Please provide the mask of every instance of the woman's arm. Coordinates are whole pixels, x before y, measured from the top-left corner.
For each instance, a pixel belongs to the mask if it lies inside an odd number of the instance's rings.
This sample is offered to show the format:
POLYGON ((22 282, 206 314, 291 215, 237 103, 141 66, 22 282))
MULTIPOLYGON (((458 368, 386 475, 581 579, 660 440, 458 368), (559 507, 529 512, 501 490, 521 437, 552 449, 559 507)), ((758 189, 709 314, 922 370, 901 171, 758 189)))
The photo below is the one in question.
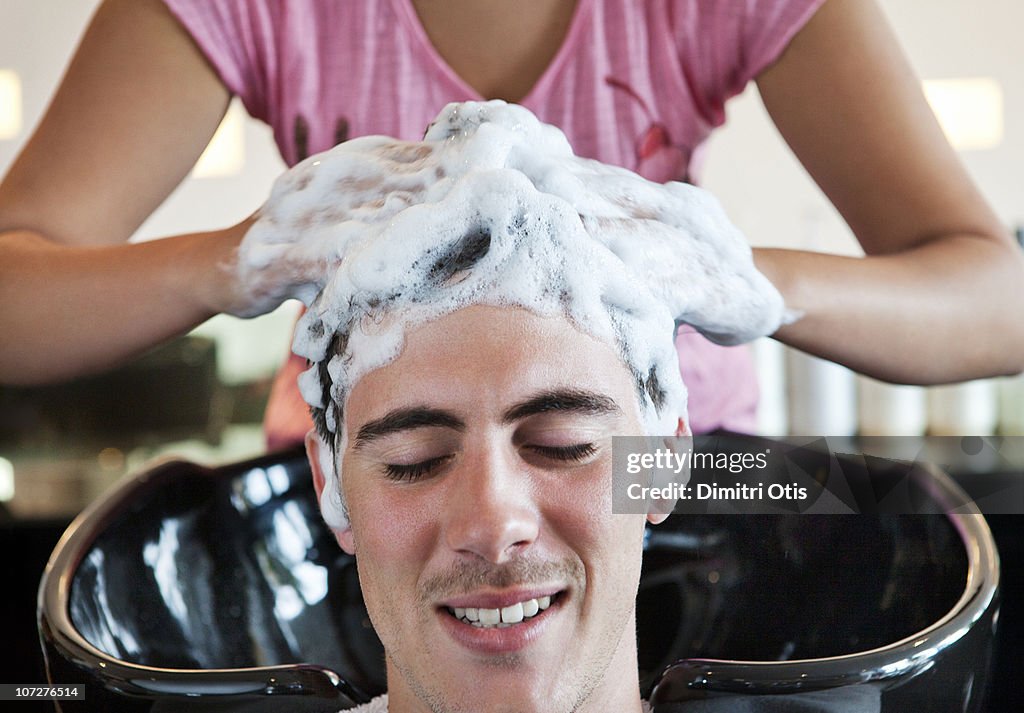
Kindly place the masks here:
POLYGON ((765 105, 785 140, 852 229, 868 257, 860 259, 778 249, 757 249, 755 262, 781 290, 789 306, 805 312, 805 317, 774 335, 787 344, 842 363, 876 378, 897 382, 928 384, 1019 372, 1024 368, 1024 256, 976 189, 942 133, 909 66, 878 7, 870 0, 828 0, 775 63, 756 80, 765 105))
POLYGON ((110 367, 196 325, 218 311, 247 309, 228 267, 247 223, 210 233, 176 237, 137 245, 124 242, 191 169, 225 112, 230 94, 187 34, 159 0, 106 0, 94 17, 43 120, 0 185, 0 377, 0 383, 33 383, 66 378, 110 367))

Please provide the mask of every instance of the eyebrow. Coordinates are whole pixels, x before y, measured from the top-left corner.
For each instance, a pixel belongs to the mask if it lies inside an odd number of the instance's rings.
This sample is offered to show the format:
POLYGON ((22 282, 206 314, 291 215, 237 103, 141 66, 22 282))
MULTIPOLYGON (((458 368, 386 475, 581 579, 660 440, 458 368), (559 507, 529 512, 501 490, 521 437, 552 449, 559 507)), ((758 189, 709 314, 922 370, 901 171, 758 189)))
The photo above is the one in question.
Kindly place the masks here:
POLYGON ((613 399, 603 394, 576 388, 565 388, 544 391, 512 407, 502 416, 503 424, 509 424, 532 415, 551 412, 565 412, 598 416, 621 414, 621 409, 613 399))
POLYGON ((357 450, 374 440, 397 432, 426 427, 443 427, 458 431, 465 430, 465 423, 449 411, 419 406, 394 410, 375 420, 368 422, 359 429, 353 448, 357 450))
MULTIPOLYGON (((502 423, 507 425, 536 414, 554 412, 565 412, 599 416, 620 414, 622 410, 613 399, 602 394, 577 388, 566 388, 543 391, 509 408, 502 416, 502 423)), ((423 406, 395 409, 376 420, 368 422, 359 429, 352 448, 357 450, 374 440, 399 432, 426 427, 440 427, 462 432, 466 426, 460 418, 448 411, 423 406)))

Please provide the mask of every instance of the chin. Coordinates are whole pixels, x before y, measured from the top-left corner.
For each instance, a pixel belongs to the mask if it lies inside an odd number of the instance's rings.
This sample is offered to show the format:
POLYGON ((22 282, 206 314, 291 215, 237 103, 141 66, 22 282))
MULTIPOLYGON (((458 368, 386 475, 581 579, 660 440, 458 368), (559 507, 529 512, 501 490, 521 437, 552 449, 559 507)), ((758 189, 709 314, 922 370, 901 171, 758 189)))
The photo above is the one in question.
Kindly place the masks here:
POLYGON ((468 711, 486 711, 490 713, 558 713, 565 711, 572 710, 572 707, 566 707, 559 698, 552 698, 550 694, 538 695, 537 690, 522 690, 518 688, 507 688, 493 687, 489 690, 475 689, 468 693, 465 708, 457 709, 468 711))
POLYGON ((557 713, 574 709, 564 690, 560 690, 559 682, 548 680, 542 675, 532 675, 516 664, 504 669, 501 662, 495 662, 483 671, 464 672, 468 676, 448 680, 448 694, 438 691, 444 710, 473 712, 484 711, 491 713, 557 713))

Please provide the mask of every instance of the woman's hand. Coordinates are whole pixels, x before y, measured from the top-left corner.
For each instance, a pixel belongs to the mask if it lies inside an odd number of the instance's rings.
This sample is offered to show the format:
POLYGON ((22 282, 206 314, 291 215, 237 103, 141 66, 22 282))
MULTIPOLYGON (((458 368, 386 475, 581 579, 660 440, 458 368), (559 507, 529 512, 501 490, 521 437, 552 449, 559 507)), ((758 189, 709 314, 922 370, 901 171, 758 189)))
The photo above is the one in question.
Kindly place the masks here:
POLYGON ((223 235, 229 253, 218 263, 223 273, 225 292, 210 306, 218 311, 244 318, 252 317, 271 311, 288 299, 299 299, 308 305, 323 285, 332 265, 338 263, 333 253, 334 244, 327 240, 309 240, 267 245, 254 238, 249 231, 261 217, 259 212, 223 235))

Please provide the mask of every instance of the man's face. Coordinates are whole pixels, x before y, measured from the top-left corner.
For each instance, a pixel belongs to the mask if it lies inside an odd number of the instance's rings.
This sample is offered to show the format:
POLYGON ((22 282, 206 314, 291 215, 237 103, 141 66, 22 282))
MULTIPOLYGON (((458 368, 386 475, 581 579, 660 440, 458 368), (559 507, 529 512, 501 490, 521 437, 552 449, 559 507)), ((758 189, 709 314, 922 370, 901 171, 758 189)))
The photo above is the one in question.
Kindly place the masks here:
POLYGON ((478 711, 574 711, 586 699, 586 710, 637 710, 634 600, 640 571, 643 518, 611 514, 611 436, 643 433, 632 378, 613 349, 580 332, 562 318, 542 318, 519 308, 469 307, 409 331, 401 356, 358 381, 347 402, 343 482, 352 527, 338 538, 345 548, 356 553, 361 584, 370 616, 388 654, 389 701, 393 710, 478 711), (497 613, 507 625, 490 625, 497 613))

